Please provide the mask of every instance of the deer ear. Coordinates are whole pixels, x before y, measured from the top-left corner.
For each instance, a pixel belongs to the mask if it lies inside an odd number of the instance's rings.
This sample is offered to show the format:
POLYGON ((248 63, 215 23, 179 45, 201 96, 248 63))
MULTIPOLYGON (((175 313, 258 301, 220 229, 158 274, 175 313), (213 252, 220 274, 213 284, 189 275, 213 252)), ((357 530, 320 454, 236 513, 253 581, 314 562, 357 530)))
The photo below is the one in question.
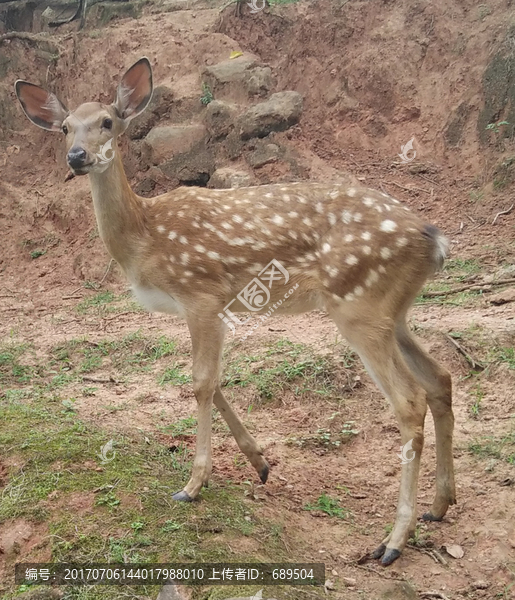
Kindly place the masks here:
POLYGON ((42 128, 53 131, 60 131, 63 122, 67 116, 69 111, 60 101, 55 95, 40 87, 22 80, 15 81, 15 93, 25 113, 31 122, 42 128))
POLYGON ((113 105, 120 117, 127 123, 132 119, 144 111, 151 99, 153 91, 152 72, 150 62, 145 56, 132 65, 124 75, 118 87, 116 100, 113 105))

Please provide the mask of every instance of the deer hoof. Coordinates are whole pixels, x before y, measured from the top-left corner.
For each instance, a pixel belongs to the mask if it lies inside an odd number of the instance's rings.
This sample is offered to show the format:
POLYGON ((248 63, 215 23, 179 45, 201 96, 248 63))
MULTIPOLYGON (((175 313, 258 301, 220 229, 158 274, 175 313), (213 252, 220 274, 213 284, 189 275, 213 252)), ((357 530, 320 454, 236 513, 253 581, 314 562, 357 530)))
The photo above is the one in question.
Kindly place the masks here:
POLYGON ((192 502, 194 500, 188 493, 183 490, 182 490, 178 492, 174 494, 173 493, 172 499, 176 501, 188 502, 192 502))
POLYGON ((391 548, 390 549, 386 549, 386 550, 382 558, 381 563, 383 566, 387 566, 391 564, 401 555, 401 551, 391 548))
POLYGON ((378 559, 382 557, 385 552, 386 548, 386 544, 382 544, 371 553, 371 558, 376 559, 378 559))
POLYGON ((438 521, 442 521, 443 517, 437 517, 428 512, 429 513, 424 513, 422 517, 422 520, 427 521, 437 522, 438 521))
POLYGON ((260 479, 263 484, 265 484, 267 481, 269 473, 269 466, 270 465, 266 464, 259 474, 260 479))

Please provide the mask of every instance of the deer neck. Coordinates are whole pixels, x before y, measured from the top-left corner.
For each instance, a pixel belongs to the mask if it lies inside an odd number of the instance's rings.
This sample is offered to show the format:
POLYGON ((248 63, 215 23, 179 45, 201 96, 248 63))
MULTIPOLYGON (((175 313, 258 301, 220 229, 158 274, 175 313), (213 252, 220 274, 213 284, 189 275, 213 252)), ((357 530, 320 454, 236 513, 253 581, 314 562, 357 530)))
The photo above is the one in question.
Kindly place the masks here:
POLYGON ((110 254, 120 265, 124 271, 129 270, 132 262, 136 259, 139 249, 138 241, 145 233, 145 218, 142 200, 130 188, 123 166, 119 150, 115 150, 115 156, 104 172, 91 172, 89 175, 94 207, 100 236, 110 254))

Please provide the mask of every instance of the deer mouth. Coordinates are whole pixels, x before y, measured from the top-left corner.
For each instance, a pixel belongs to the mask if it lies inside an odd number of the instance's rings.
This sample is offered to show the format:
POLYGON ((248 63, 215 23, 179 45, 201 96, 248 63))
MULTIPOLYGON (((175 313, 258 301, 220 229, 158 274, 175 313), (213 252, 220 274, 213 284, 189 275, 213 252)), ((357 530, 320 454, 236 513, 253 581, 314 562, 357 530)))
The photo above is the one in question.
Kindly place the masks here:
POLYGON ((95 163, 90 163, 83 165, 80 167, 70 168, 72 172, 75 176, 85 175, 88 174, 91 168, 95 163))

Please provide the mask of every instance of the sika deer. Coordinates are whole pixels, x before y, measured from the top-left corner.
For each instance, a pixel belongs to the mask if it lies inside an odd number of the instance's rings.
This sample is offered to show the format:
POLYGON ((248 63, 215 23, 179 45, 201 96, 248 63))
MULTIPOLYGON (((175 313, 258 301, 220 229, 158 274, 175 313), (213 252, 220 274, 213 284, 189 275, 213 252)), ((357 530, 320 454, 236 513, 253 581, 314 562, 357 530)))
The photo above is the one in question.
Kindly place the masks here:
POLYGON ((194 392, 198 403, 198 437, 191 480, 172 498, 188 502, 196 497, 211 475, 211 419, 213 402, 226 420, 241 450, 265 483, 270 469, 259 447, 224 398, 220 385, 220 367, 226 323, 218 315, 230 303, 232 314, 249 310, 248 302, 239 292, 274 259, 288 275, 288 287, 268 286, 269 302, 258 314, 264 313, 269 305, 283 299, 285 288, 298 286, 294 293, 277 308, 275 314, 325 309, 363 361, 373 379, 392 405, 399 423, 402 445, 411 441, 415 459, 402 466, 400 493, 394 530, 372 555, 388 565, 399 556, 416 524, 416 497, 427 401, 434 417, 437 449, 436 496, 427 519, 440 521, 455 498, 452 447, 453 420, 450 375, 419 346, 406 325, 406 314, 427 278, 441 266, 447 251, 447 241, 435 227, 423 223, 396 200, 381 192, 331 183, 288 183, 236 189, 213 190, 194 187, 181 187, 150 200, 137 196, 129 187, 116 141, 130 121, 145 109, 153 94, 150 62, 143 57, 123 75, 114 104, 86 103, 69 112, 53 93, 23 81, 16 81, 16 94, 29 120, 44 129, 64 132, 68 164, 75 175, 89 174, 99 233, 112 257, 118 262, 131 283, 136 297, 148 310, 177 314, 186 319, 192 339, 194 392), (114 158, 106 159, 106 145, 114 140, 114 158))

